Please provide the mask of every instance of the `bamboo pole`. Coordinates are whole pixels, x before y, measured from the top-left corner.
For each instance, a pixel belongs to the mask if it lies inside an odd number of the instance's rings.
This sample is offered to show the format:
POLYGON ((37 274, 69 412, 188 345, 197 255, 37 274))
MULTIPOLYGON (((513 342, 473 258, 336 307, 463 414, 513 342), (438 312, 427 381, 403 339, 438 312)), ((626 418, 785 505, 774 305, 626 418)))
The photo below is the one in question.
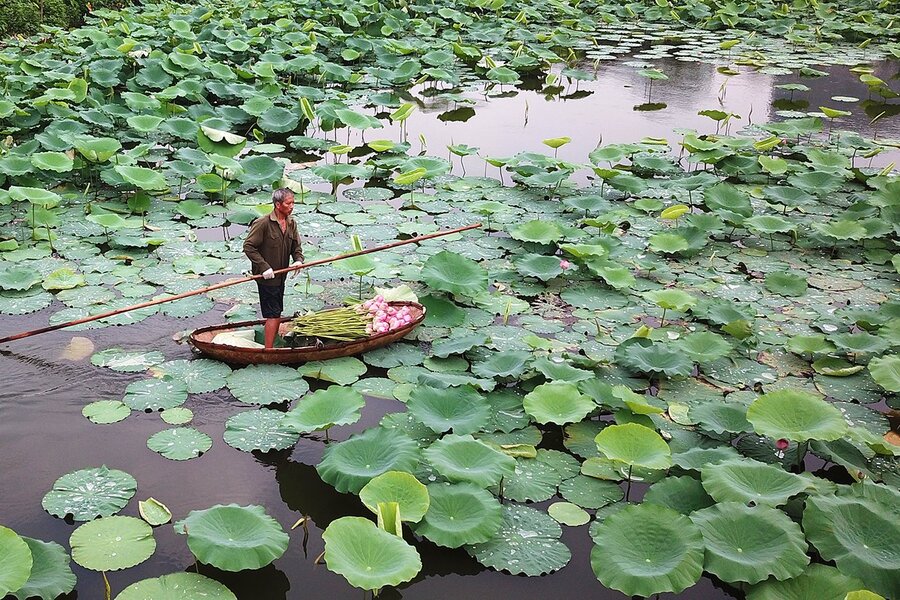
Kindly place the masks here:
MULTIPOLYGON (((231 286, 263 278, 261 274, 223 282, 199 289, 155 300, 144 302, 120 309, 98 314, 64 323, 23 332, 6 337, 0 338, 0 344, 105 318, 111 317, 138 309, 150 307, 231 286)), ((274 271, 275 275, 296 271, 353 257, 372 253, 426 240, 478 228, 482 225, 478 223, 473 225, 432 233, 371 248, 321 259, 274 271)))

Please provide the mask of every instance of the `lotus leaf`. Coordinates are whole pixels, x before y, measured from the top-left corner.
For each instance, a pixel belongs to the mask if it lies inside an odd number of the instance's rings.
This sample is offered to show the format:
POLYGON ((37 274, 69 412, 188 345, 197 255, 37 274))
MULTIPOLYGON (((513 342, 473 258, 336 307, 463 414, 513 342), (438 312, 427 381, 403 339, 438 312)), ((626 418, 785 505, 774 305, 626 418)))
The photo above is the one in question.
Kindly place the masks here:
POLYGON ((672 465, 670 448, 660 435, 652 429, 635 423, 628 423, 623 425, 612 425, 601 430, 595 437, 595 441, 600 452, 608 458, 632 466, 654 469, 665 469, 672 465))
POLYGON ((701 471, 705 466, 714 464, 731 459, 740 458, 740 454, 735 449, 730 446, 719 446, 710 448, 698 447, 693 447, 681 452, 673 454, 672 459, 673 464, 685 470, 701 471))
POLYGON ((524 373, 526 365, 531 358, 531 354, 527 352, 511 350, 512 351, 499 352, 490 354, 486 359, 473 364, 472 369, 473 374, 478 376, 487 378, 506 377, 518 377, 524 373))
POLYGON ((236 596, 224 585, 213 579, 197 573, 184 572, 170 574, 155 578, 141 580, 130 585, 117 595, 115 600, 193 600, 200 598, 211 600, 236 600, 236 596))
POLYGON ((119 401, 105 400, 101 400, 90 403, 82 409, 82 414, 93 423, 98 424, 110 424, 118 422, 124 419, 130 415, 131 409, 123 403, 119 401))
POLYGON ((721 402, 715 400, 689 407, 689 418, 703 429, 717 434, 730 433, 746 433, 752 431, 752 427, 746 417, 748 405, 740 402, 721 402))
POLYGON ((233 371, 226 378, 228 388, 235 397, 242 402, 250 404, 266 405, 283 402, 288 402, 300 397, 309 390, 309 386, 297 370, 277 365, 251 365, 244 368, 233 371))
POLYGON ((721 336, 712 332, 702 332, 692 333, 682 338, 678 345, 693 361, 700 363, 711 362, 728 355, 732 351, 732 346, 721 336))
POLYGON ((483 333, 476 333, 471 335, 455 336, 449 339, 436 341, 432 346, 432 354, 437 357, 441 358, 445 358, 454 354, 462 354, 474 348, 484 345, 489 341, 489 337, 483 333))
MULTIPOLYGON (((324 361, 314 361, 303 364, 298 370, 302 375, 342 385, 350 385, 359 379, 367 370, 365 364, 357 358, 351 357, 343 357, 324 361)), ((303 392, 308 390, 308 385, 303 392)))
POLYGON ((715 501, 707 494, 700 481, 690 476, 673 477, 669 476, 651 485, 645 493, 643 502, 664 506, 685 515, 689 515, 695 511, 715 505, 715 501))
POLYGON ((365 405, 365 400, 360 393, 352 389, 340 386, 333 385, 309 394, 300 400, 295 408, 284 415, 281 426, 300 434, 320 430, 326 430, 335 425, 349 425, 359 420, 360 416, 359 410, 365 405))
POLYGON ((560 425, 568 423, 581 421, 589 413, 596 408, 596 404, 586 396, 582 395, 574 384, 563 382, 553 382, 540 385, 524 397, 524 410, 540 424, 553 423, 560 425))
POLYGON ((422 565, 418 552, 401 538, 378 528, 372 521, 359 517, 342 517, 331 522, 322 535, 325 545, 324 559, 329 570, 344 576, 351 585, 367 590, 376 590, 388 585, 398 585, 415 577, 421 569, 422 565))
POLYGON ((193 428, 187 427, 179 427, 161 431, 151 436, 147 442, 148 448, 171 460, 187 460, 198 457, 210 449, 212 445, 212 439, 205 434, 193 428))
POLYGON ((765 282, 765 287, 770 291, 784 296, 795 297, 803 296, 807 291, 807 282, 806 278, 798 275, 786 272, 773 272, 766 275, 765 282))
POLYGON ((11 290, 22 291, 27 290, 42 280, 41 275, 30 268, 23 266, 14 266, 5 265, 0 267, 0 288, 7 290, 11 290))
POLYGON ((571 526, 579 526, 588 523, 590 519, 590 515, 577 505, 567 502, 555 502, 548 507, 548 514, 560 524, 571 526))
POLYGON ((897 524, 895 506, 884 507, 878 502, 847 497, 822 495, 808 497, 803 515, 803 526, 810 541, 825 560, 834 560, 839 570, 846 575, 857 577, 866 582, 865 586, 889 597, 894 596, 900 588, 900 528, 897 524))
POLYGON ((263 451, 287 449, 298 441, 300 436, 293 429, 286 427, 283 423, 285 413, 278 411, 262 408, 262 409, 245 411, 235 414, 226 421, 224 439, 227 444, 242 451, 248 451, 259 450, 263 451))
POLYGON ((808 600, 812 598, 819 600, 845 600, 847 594, 853 591, 860 590, 866 587, 861 580, 843 575, 836 568, 814 563, 808 566, 799 576, 783 581, 779 581, 773 578, 754 586, 747 595, 747 600, 808 600))
POLYGON ((428 286, 436 290, 443 291, 462 296, 474 296, 487 289, 488 279, 486 270, 474 261, 455 253, 444 250, 427 259, 422 267, 421 278, 428 286))
POLYGON ((706 548, 705 570, 728 582, 742 582, 754 584, 771 577, 780 581, 801 575, 809 560, 802 530, 782 511, 764 506, 749 507, 741 503, 725 502, 693 512, 689 517, 701 530, 706 548))
POLYGON ((703 567, 703 539, 699 529, 686 517, 668 508, 652 504, 640 504, 626 507, 609 516, 597 527, 594 537, 595 545, 591 553, 591 564, 597 578, 606 586, 630 595, 650 596, 662 592, 679 593, 699 580, 703 567))
POLYGON ((413 440, 401 433, 381 428, 371 428, 362 433, 351 436, 348 440, 330 446, 326 449, 322 460, 316 468, 322 480, 330 484, 341 493, 351 492, 357 493, 373 478, 388 471, 413 471, 418 464, 420 455, 417 445, 413 440))
POLYGON ((399 471, 389 471, 372 479, 360 490, 360 499, 370 511, 377 514, 379 504, 385 502, 397 502, 401 521, 411 522, 415 523, 420 521, 428 510, 430 502, 427 488, 411 474, 399 471))
POLYGON ((70 514, 75 521, 86 521, 100 517, 106 517, 120 511, 136 493, 137 484, 134 478, 126 472, 103 467, 79 470, 67 474, 57 479, 52 488, 43 498, 42 505, 52 515, 63 518, 70 514))
POLYGON ((188 547, 199 561, 226 571, 240 571, 246 569, 257 569, 267 565, 282 555, 288 546, 289 538, 278 522, 268 515, 262 507, 253 505, 246 506, 230 505, 216 505, 208 509, 191 511, 186 518, 174 524, 175 532, 187 535, 188 547))
POLYGON ((489 405, 483 397, 469 385, 452 388, 441 389, 420 385, 411 394, 407 403, 410 413, 436 433, 442 433, 452 429, 454 433, 460 434, 475 433, 486 423, 489 416, 489 405))
POLYGON ((778 506, 784 504, 791 497, 807 489, 809 485, 805 479, 776 467, 752 459, 740 458, 725 461, 704 467, 701 471, 703 485, 707 492, 718 502, 738 502, 747 503, 752 502, 758 505, 778 506))
POLYGON ((450 434, 435 442, 424 451, 424 456, 440 474, 452 481, 470 482, 481 487, 487 487, 498 484, 502 477, 513 474, 516 464, 514 459, 469 435, 458 435, 450 434))
POLYGON ((660 373, 670 377, 690 375, 693 367, 691 360, 675 346, 659 342, 655 343, 643 338, 633 338, 621 344, 616 351, 616 355, 620 364, 625 367, 641 373, 660 373))
POLYGON ((72 534, 69 541, 72 552, 72 559, 78 564, 85 568, 97 571, 114 571, 132 567, 145 561, 155 552, 156 544, 151 527, 142 520, 127 516, 112 516, 82 524, 72 534))
POLYGON ((868 368, 871 375, 875 382, 886 390, 891 392, 900 393, 900 356, 892 354, 873 359, 869 363, 868 368))
MULTIPOLYGON (((54 542, 46 542, 30 538, 22 537, 31 552, 32 562, 31 571, 26 583, 12 593, 19 600, 36 597, 51 599, 72 591, 76 584, 76 578, 70 567, 69 555, 63 547, 54 542)), ((0 585, 0 592, 2 592, 2 585, 0 585)), ((14 564, 10 559, 6 560, 14 564)))
POLYGON ((173 408, 181 405, 186 401, 188 394, 186 386, 182 381, 165 378, 164 379, 140 380, 131 383, 126 389, 126 394, 122 402, 134 410, 152 411, 173 408))
POLYGON ((624 493, 620 486, 614 483, 579 474, 560 483, 559 488, 560 495, 570 502, 586 509, 597 509, 620 500, 624 497, 624 493))
POLYGON ((164 524, 170 521, 172 517, 170 510, 163 504, 152 497, 145 501, 139 501, 139 513, 144 520, 152 526, 156 526, 164 524))
POLYGON ((450 484, 431 484, 427 486, 430 503, 422 521, 416 527, 416 532, 441 546, 453 548, 468 544, 488 541, 501 525, 501 506, 495 497, 485 490, 468 483, 450 484))
POLYGON ((498 530, 489 541, 468 546, 465 550, 483 565, 515 574, 523 574, 529 576, 537 576, 560 569, 568 563, 571 557, 569 549, 560 541, 561 529, 555 521, 543 512, 530 507, 515 505, 503 505, 502 521, 498 530))
POLYGON ((182 407, 177 407, 163 410, 160 414, 160 418, 166 423, 172 425, 183 425, 189 423, 193 418, 193 412, 189 409, 182 407))
POLYGON ((33 565, 33 556, 30 548, 26 541, 12 530, 0 525, 0 550, 4 558, 0 566, 0 591, 4 596, 20 589, 28 581, 33 565))
MULTIPOLYGON (((515 470, 503 478, 501 489, 498 485, 495 493, 505 498, 520 502, 538 502, 550 499, 556 492, 558 487, 562 481, 562 474, 553 465, 541 460, 536 460, 537 452, 531 457, 522 457, 516 458, 515 470)), ((509 450, 508 445, 498 448, 506 454, 509 450)))
POLYGON ((830 340, 840 349, 846 352, 855 354, 859 353, 878 354, 883 352, 890 347, 889 343, 881 337, 864 332, 835 334, 830 337, 830 340))
POLYGON ((97 366, 106 367, 121 372, 138 372, 146 370, 152 366, 159 364, 165 360, 163 354, 157 351, 141 352, 136 352, 128 351, 117 348, 110 348, 94 354, 91 358, 91 363, 97 366))
POLYGON ((747 409, 747 419, 758 434, 777 439, 783 438, 793 441, 802 442, 812 439, 827 441, 839 439, 845 435, 848 427, 839 410, 814 394, 800 390, 779 390, 759 396, 747 409))

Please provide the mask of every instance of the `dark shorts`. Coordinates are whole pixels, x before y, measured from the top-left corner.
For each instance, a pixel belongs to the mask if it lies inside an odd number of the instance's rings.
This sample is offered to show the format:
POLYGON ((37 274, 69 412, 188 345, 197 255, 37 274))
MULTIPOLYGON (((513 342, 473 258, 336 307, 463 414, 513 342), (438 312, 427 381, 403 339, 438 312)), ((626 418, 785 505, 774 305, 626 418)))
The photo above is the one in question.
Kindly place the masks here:
POLYGON ((277 318, 281 316, 283 309, 284 284, 269 286, 257 281, 261 310, 263 318, 277 318))

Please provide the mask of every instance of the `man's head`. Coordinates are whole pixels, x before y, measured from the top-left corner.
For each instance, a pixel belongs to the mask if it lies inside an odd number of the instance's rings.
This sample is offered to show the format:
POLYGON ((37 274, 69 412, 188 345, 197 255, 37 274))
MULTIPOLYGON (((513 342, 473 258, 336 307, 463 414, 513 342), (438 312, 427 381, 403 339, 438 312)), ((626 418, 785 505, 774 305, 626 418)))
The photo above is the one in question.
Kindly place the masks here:
POLYGON ((294 204, 294 194, 289 188, 279 188, 273 194, 273 201, 274 209, 277 215, 285 218, 291 214, 294 204))

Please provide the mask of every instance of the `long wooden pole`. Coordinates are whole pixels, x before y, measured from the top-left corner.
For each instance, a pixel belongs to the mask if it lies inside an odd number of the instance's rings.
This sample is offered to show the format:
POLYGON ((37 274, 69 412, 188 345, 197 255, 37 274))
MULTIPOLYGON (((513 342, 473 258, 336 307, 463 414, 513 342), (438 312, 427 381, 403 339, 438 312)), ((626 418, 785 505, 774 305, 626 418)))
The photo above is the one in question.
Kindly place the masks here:
MULTIPOLYGON (((127 307, 55 325, 24 332, 1 338, 0 343, 4 343, 97 320, 114 316, 135 310, 150 307, 231 286, 263 278, 261 274, 234 280, 226 281, 203 288, 160 299, 144 302, 127 307)), ((295 266, 291 266, 275 271, 275 275, 296 271, 353 257, 372 253, 426 240, 478 228, 482 225, 478 223, 473 225, 437 232, 366 249, 317 260, 295 266)))

